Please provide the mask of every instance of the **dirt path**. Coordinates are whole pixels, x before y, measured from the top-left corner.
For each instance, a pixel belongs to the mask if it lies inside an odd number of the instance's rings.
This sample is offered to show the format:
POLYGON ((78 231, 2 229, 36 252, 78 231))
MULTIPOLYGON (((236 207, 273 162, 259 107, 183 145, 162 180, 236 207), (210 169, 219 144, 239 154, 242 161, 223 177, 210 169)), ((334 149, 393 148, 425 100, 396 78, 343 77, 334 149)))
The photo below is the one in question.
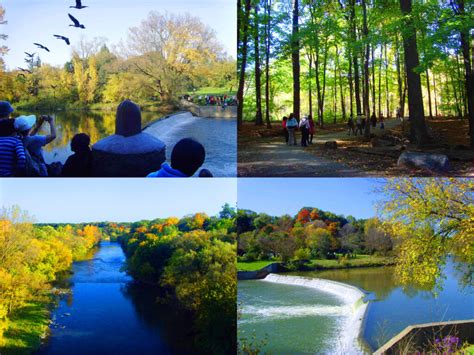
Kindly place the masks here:
MULTIPOLYGON (((238 176, 249 177, 338 177, 367 176, 370 174, 349 167, 345 164, 314 155, 301 146, 287 146, 281 137, 272 137, 270 138, 261 138, 258 143, 241 141, 239 144, 238 155, 238 176)), ((358 137, 350 136, 345 131, 329 133, 324 135, 315 135, 313 143, 323 144, 328 141, 345 141, 359 139, 358 137)), ((394 119, 386 121, 385 126, 387 130, 400 124, 400 121, 394 119)), ((377 135, 382 135, 385 131, 377 128, 370 131, 377 135)))

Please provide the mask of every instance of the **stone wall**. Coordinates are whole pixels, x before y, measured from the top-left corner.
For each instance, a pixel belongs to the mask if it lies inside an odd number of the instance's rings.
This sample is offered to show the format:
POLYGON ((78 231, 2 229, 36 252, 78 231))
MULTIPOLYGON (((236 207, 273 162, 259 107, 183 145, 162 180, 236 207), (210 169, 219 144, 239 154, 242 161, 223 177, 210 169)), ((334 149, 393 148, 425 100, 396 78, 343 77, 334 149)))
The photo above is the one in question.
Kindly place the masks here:
POLYGON ((465 342, 474 343, 474 320, 467 320, 463 321, 457 321, 432 323, 410 326, 394 337, 383 346, 373 353, 376 355, 392 355, 403 353, 413 353, 416 349, 423 350, 428 349, 435 339, 441 339, 449 335, 459 337, 461 341, 465 342))
POLYGON ((224 109, 220 106, 201 106, 185 100, 180 100, 180 109, 185 110, 190 112, 196 116, 208 118, 220 118, 237 119, 237 106, 228 106, 224 109))

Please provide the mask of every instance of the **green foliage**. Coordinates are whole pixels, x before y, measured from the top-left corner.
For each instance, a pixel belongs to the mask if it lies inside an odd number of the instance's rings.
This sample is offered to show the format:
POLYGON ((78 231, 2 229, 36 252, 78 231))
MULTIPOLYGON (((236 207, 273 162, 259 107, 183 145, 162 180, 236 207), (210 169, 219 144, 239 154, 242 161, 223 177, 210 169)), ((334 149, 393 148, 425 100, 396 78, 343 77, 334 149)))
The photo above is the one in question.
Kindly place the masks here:
MULTIPOLYGON (((396 178, 388 180, 384 190, 386 198, 382 206, 381 213, 386 222, 385 227, 388 232, 397 237, 397 274, 402 284, 407 285, 414 283, 422 287, 433 288, 439 282, 442 268, 449 254, 470 265, 474 262, 474 204, 473 198, 474 184, 471 179, 444 179, 440 178, 422 179, 396 178)), ((467 279, 472 279, 472 275, 467 279)))
POLYGON ((236 341, 228 334, 235 334, 236 330, 236 239, 234 233, 236 211, 226 204, 218 216, 209 217, 202 212, 179 219, 175 218, 161 219, 131 224, 130 231, 121 235, 119 239, 127 257, 127 270, 136 280, 162 286, 183 308, 192 312, 194 328, 197 334, 196 341, 201 348, 210 353, 225 353, 235 351, 236 341))
POLYGON ((9 209, 3 208, 0 215, 0 349, 11 346, 15 347, 16 342, 25 337, 25 347, 33 347, 32 342, 37 345, 39 336, 45 332, 44 316, 42 310, 48 302, 52 286, 52 282, 56 280, 57 275, 69 269, 73 261, 81 259, 99 242, 101 235, 98 227, 87 225, 82 228, 69 226, 54 228, 50 226, 34 226, 31 218, 17 207, 9 209), (33 327, 28 319, 34 315, 43 320, 33 327), (38 304, 42 305, 38 311, 38 304))

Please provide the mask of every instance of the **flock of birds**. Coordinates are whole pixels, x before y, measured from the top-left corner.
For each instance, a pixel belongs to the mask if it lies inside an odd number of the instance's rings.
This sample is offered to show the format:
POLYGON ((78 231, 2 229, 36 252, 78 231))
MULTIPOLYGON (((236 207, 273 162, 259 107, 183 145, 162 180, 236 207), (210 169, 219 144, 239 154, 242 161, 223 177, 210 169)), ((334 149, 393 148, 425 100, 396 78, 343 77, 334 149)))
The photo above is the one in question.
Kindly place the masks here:
MULTIPOLYGON (((68 25, 71 27, 85 29, 84 25, 80 23, 80 21, 70 14, 68 15, 73 24, 68 25)), ((25 62, 29 64, 33 62, 36 53, 32 53, 24 52, 26 55, 25 62)), ((54 34, 53 36, 57 39, 62 40, 68 45, 70 45, 70 41, 68 37, 61 35, 54 34)), ((76 6, 70 6, 70 8, 79 9, 83 9, 89 7, 82 5, 82 0, 75 0, 76 6)), ((44 45, 40 43, 34 43, 37 48, 50 52, 50 49, 44 45)), ((30 74, 32 73, 31 70, 19 67, 16 67, 21 71, 30 74)), ((23 76, 23 74, 19 74, 23 76)))

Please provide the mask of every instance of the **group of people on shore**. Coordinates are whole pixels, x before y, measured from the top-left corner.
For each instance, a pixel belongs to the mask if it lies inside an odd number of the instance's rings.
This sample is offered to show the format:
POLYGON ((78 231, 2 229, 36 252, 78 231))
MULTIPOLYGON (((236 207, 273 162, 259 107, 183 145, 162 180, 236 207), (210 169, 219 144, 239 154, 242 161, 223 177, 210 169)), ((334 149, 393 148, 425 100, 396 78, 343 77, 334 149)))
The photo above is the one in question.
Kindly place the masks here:
POLYGON ((376 128, 378 123, 380 124, 380 128, 382 131, 385 127, 385 119, 382 113, 378 120, 374 112, 373 112, 368 123, 364 115, 357 115, 355 123, 352 116, 350 116, 347 123, 348 129, 348 135, 352 135, 357 136, 360 132, 360 135, 364 135, 365 128, 367 124, 370 124, 372 128, 376 128))
POLYGON ((189 101, 187 102, 192 102, 196 103, 200 105, 213 106, 221 106, 224 108, 228 106, 237 106, 237 100, 236 96, 231 96, 227 95, 201 95, 197 97, 194 97, 190 95, 185 95, 181 98, 189 101))
POLYGON ((81 177, 90 175, 91 155, 90 140, 89 136, 83 133, 76 134, 71 141, 71 149, 74 153, 67 160, 64 165, 58 162, 50 164, 46 164, 43 154, 43 147, 49 144, 56 139, 56 130, 54 118, 50 116, 40 116, 38 120, 35 115, 23 116, 19 116, 15 118, 9 118, 14 111, 14 109, 8 101, 0 101, 0 176, 5 177, 17 176, 32 177, 62 176, 67 177, 81 177), (46 122, 49 126, 49 134, 45 135, 38 134, 41 128, 46 122))
MULTIPOLYGON (((46 163, 43 154, 43 147, 47 145, 56 139, 56 130, 54 118, 50 116, 40 116, 38 120, 35 115, 26 116, 10 117, 14 109, 8 101, 0 101, 0 177, 49 177, 89 177, 93 176, 92 172, 93 158, 92 150, 90 146, 90 137, 84 133, 78 133, 71 139, 71 149, 74 154, 68 157, 64 165, 59 162, 55 162, 51 164, 46 163), (38 134, 44 123, 49 124, 49 134, 45 135, 38 134)), ((204 163, 206 154, 204 146, 193 138, 185 138, 176 143, 172 151, 170 164, 164 162, 158 171, 150 173, 147 177, 192 177, 204 163)), ((198 175, 200 177, 214 177, 208 169, 201 169, 198 175)))
POLYGON ((297 145, 296 132, 299 128, 301 131, 301 146, 305 147, 312 143, 315 131, 315 126, 314 121, 311 115, 305 116, 298 122, 298 121, 293 113, 288 116, 283 117, 282 124, 283 129, 287 145, 297 145))

